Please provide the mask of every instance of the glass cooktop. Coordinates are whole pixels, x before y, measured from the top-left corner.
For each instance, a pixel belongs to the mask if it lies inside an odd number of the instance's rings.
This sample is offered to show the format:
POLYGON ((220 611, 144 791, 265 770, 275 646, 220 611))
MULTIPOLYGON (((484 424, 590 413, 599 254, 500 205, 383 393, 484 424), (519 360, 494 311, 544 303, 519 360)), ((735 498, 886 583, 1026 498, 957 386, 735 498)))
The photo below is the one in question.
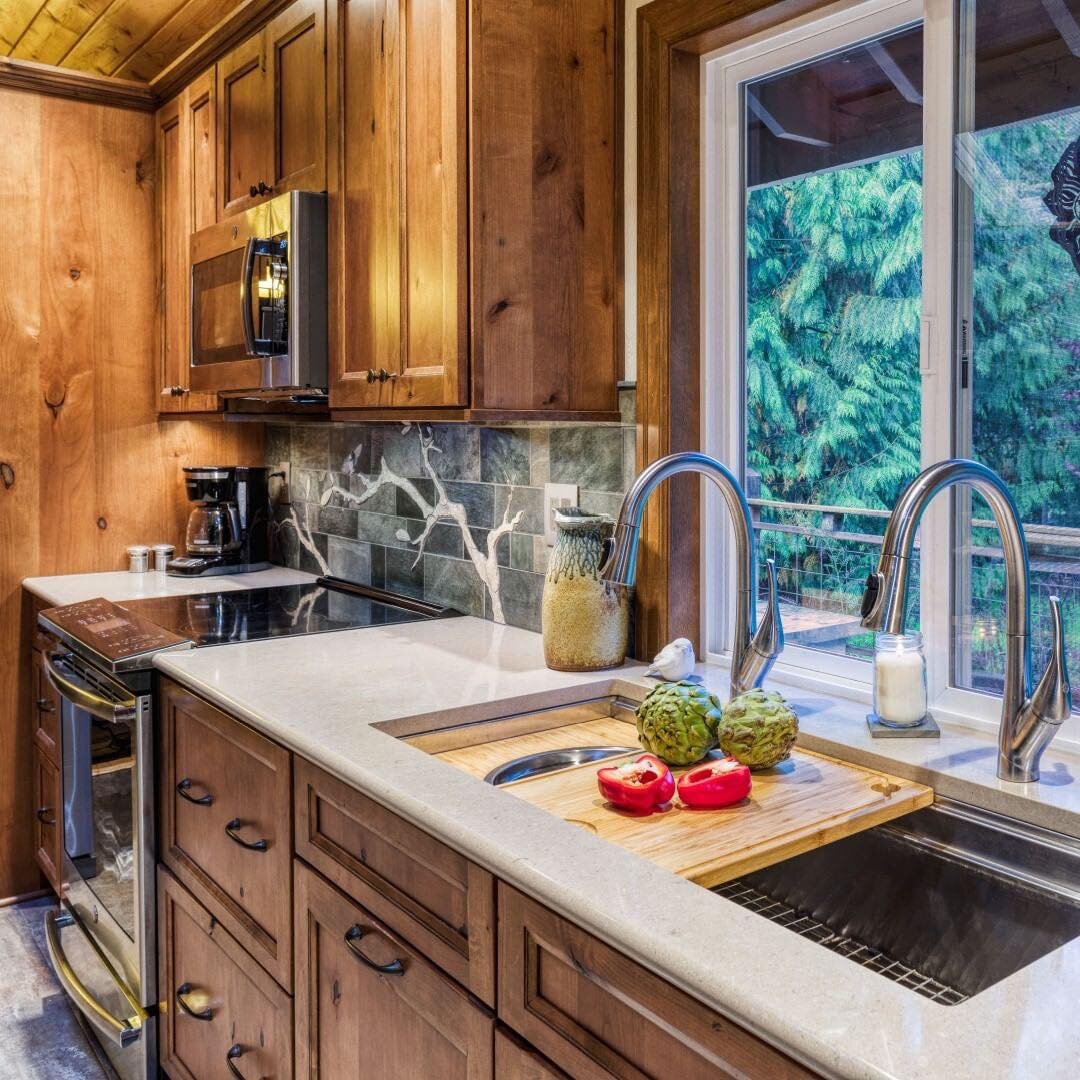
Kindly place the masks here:
POLYGON ((119 606, 192 642, 198 647, 391 624, 455 616, 460 613, 405 597, 331 578, 321 578, 309 584, 209 593, 196 595, 146 598, 124 602, 119 606))

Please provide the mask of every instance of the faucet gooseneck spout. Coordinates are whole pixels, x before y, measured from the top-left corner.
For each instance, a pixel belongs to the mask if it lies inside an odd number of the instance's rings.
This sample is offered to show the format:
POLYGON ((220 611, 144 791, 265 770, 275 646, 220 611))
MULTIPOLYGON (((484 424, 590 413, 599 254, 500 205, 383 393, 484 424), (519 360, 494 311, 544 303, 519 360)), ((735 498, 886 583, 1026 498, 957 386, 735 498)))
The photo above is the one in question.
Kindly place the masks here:
POLYGON ((612 551, 602 571, 604 580, 631 587, 635 584, 641 523, 648 500, 659 485, 674 475, 686 472, 700 473, 714 482, 719 489, 729 510, 734 527, 737 571, 735 621, 731 673, 731 693, 733 697, 762 683, 783 647, 784 641, 779 607, 775 563, 768 560, 769 583, 768 604, 760 624, 756 626, 755 591, 757 562, 751 514, 742 487, 732 472, 718 460, 698 452, 684 452, 667 456, 651 464, 637 477, 624 499, 613 539, 612 551))
POLYGON ((998 776, 1006 781, 1025 782, 1038 781, 1040 756, 1071 711, 1071 693, 1065 655, 1065 638, 1059 598, 1050 597, 1053 634, 1052 653, 1046 670, 1033 691, 1030 626, 1030 569, 1024 532, 1015 503, 999 475, 975 461, 952 458, 928 467, 904 490, 889 519, 877 568, 868 578, 862 606, 862 626, 899 635, 904 630, 911 557, 915 536, 923 511, 939 492, 956 485, 970 485, 985 499, 992 511, 1001 539, 1005 565, 1006 650, 1002 710, 999 734, 998 776))

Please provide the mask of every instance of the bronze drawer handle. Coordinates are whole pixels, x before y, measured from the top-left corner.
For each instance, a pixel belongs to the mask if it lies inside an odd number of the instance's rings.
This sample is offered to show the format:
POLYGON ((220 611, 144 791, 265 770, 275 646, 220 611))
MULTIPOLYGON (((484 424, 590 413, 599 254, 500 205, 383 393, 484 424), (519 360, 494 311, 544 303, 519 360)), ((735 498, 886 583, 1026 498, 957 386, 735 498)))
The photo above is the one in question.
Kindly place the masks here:
POLYGON ((35 703, 38 711, 45 713, 52 713, 56 711, 56 707, 54 703, 47 698, 37 698, 35 703))
POLYGON ((365 930, 358 924, 351 927, 344 935, 345 942, 350 951, 362 962, 370 968, 380 974, 394 975, 399 976, 404 975, 405 971, 404 962, 400 959, 395 959, 388 963, 381 965, 372 960, 361 951, 356 943, 364 937, 365 930))
POLYGON ((213 1017, 213 1010, 209 1007, 199 1010, 194 1009, 185 1001, 185 995, 191 993, 194 988, 190 982, 185 982, 176 989, 175 1000, 182 1011, 191 1018, 202 1021, 211 1021, 213 1017))
POLYGON ((226 1056, 226 1062, 230 1073, 239 1080, 245 1080, 244 1076, 233 1063, 235 1059, 239 1058, 244 1052, 244 1048, 238 1043, 230 1047, 226 1056))
POLYGON ((34 813, 38 821, 47 826, 55 826, 55 818, 50 816, 52 808, 46 806, 38 808, 34 813))
POLYGON ((234 818, 225 825, 225 831, 228 837, 236 843, 246 849, 261 852, 266 852, 270 843, 265 839, 261 839, 251 842, 244 839, 238 835, 237 831, 242 825, 240 818, 234 818))
POLYGON ((209 806, 213 804, 213 796, 208 793, 200 797, 191 796, 188 792, 192 785, 192 781, 188 778, 185 778, 176 784, 176 792, 186 801, 195 805, 204 806, 209 806))

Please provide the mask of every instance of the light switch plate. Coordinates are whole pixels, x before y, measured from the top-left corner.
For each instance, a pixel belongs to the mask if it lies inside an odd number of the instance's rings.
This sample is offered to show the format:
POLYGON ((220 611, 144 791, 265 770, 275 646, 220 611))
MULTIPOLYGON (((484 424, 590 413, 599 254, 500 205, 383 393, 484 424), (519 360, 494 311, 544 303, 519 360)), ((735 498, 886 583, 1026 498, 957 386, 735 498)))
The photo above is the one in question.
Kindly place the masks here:
POLYGON ((556 536, 556 529, 554 517, 554 509, 568 507, 577 507, 579 503, 579 490, 577 485, 547 483, 544 487, 544 517, 545 541, 548 547, 554 547, 556 536))
POLYGON ((271 468, 268 483, 268 494, 271 504, 275 506, 282 506, 291 504, 291 463, 286 461, 278 463, 271 468))

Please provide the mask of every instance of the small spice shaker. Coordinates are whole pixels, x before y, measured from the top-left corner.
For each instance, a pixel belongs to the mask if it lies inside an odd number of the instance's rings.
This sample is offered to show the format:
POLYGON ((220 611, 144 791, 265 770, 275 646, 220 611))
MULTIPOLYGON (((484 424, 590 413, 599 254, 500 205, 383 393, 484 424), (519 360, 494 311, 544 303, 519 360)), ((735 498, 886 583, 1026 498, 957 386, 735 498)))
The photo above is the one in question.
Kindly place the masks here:
POLYGON ((149 548, 144 545, 132 545, 126 549, 129 559, 129 572, 134 573, 144 573, 148 571, 149 567, 149 548))
POLYGON ((152 549, 154 554, 154 569, 160 572, 164 572, 175 550, 174 545, 166 543, 159 543, 154 545, 152 549))

